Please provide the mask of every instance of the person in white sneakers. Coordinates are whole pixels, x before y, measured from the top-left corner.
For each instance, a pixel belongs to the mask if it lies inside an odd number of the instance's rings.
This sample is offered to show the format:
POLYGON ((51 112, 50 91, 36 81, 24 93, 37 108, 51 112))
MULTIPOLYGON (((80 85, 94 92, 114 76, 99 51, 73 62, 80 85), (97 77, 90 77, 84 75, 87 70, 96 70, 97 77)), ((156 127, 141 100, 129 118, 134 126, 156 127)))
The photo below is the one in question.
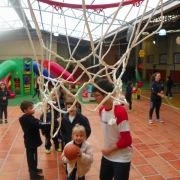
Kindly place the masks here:
POLYGON ((157 121, 163 123, 164 121, 160 119, 160 107, 162 103, 162 98, 164 98, 164 88, 163 84, 160 80, 161 78, 161 74, 158 72, 154 74, 153 77, 151 85, 151 93, 150 102, 149 119, 149 123, 152 124, 153 124, 152 117, 154 109, 156 109, 156 115, 157 121))

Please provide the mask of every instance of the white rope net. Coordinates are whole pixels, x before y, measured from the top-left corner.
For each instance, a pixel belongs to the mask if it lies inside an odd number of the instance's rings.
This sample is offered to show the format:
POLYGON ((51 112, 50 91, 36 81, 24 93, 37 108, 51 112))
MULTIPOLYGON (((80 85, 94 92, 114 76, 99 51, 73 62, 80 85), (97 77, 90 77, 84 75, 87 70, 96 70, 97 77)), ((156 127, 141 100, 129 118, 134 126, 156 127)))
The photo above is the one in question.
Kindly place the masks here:
MULTIPOLYGON (((111 20, 107 29, 103 29, 105 22, 105 17, 107 9, 100 9, 96 10, 97 15, 100 14, 103 16, 102 22, 98 25, 102 27, 101 37, 95 45, 93 38, 90 27, 88 21, 91 17, 91 13, 87 12, 85 1, 86 0, 82 0, 82 20, 84 24, 81 37, 72 52, 71 50, 69 36, 67 29, 66 32, 66 37, 68 45, 69 53, 69 59, 66 59, 51 50, 52 46, 50 48, 46 47, 43 41, 42 35, 30 2, 30 0, 27 0, 32 19, 34 23, 42 49, 49 52, 49 62, 53 54, 62 61, 67 63, 66 67, 65 72, 72 63, 74 67, 70 77, 64 80, 61 75, 57 78, 46 77, 42 74, 43 70, 38 67, 40 76, 39 75, 38 82, 40 85, 40 90, 42 98, 42 102, 38 103, 35 107, 39 107, 40 112, 45 111, 47 103, 51 104, 52 107, 61 113, 66 113, 60 107, 60 105, 58 109, 54 104, 52 98, 52 94, 57 92, 61 86, 65 90, 67 94, 74 97, 82 106, 90 111, 95 111, 110 97, 114 99, 114 104, 126 103, 125 98, 122 93, 122 77, 125 71, 131 51, 134 47, 143 42, 143 41, 159 31, 163 23, 163 20, 157 29, 157 30, 143 38, 141 36, 152 19, 155 13, 160 6, 161 19, 163 19, 163 7, 162 9, 163 0, 153 1, 156 5, 155 7, 149 15, 143 28, 141 28, 145 13, 148 6, 149 0, 144 0, 145 4, 146 5, 142 5, 143 0, 137 0, 134 4, 128 5, 129 9, 126 15, 121 24, 114 34, 113 40, 111 42, 107 51, 103 55, 102 50, 104 41, 108 34, 112 25, 113 25, 115 19, 123 7, 123 3, 127 1, 122 0, 119 4, 115 9, 112 15, 111 20), (132 33, 129 40, 126 51, 115 64, 111 65, 107 64, 104 59, 110 50, 118 34, 124 26, 125 23, 128 16, 131 12, 133 8, 137 9, 136 14, 133 16, 136 17, 133 28, 132 33), (103 78, 106 77, 115 87, 113 92, 109 93, 105 92, 98 87, 101 91, 107 94, 106 98, 99 104, 93 109, 89 109, 88 107, 79 100, 78 95, 82 92, 85 87, 90 84, 96 86, 95 82, 97 78, 103 78), (84 36, 85 30, 88 32, 90 44, 92 51, 91 53, 81 59, 75 59, 74 55, 78 47, 84 36), (66 88, 66 84, 73 83, 69 80, 74 74, 78 68, 82 68, 83 72, 74 82, 75 83, 79 82, 83 75, 86 74, 88 78, 87 82, 84 82, 77 91, 75 95, 74 95, 66 88), (98 59, 98 63, 88 68, 84 67, 83 62, 88 61, 90 57, 98 59), (122 70, 119 76, 120 77, 116 77, 117 70, 122 66, 122 70), (53 88, 49 92, 48 85, 49 82, 53 84, 53 88), (91 70, 98 67, 99 69, 95 74, 91 70), (116 91, 116 97, 111 95, 116 91), (143 9, 142 14, 138 13, 143 9)), ((30 33, 28 28, 26 24, 26 29, 33 51, 35 60, 38 60, 30 33)), ((51 14, 52 18, 51 24, 53 25, 53 12, 58 10, 55 6, 51 14)), ((66 18, 67 17, 63 16, 64 20, 64 27, 66 30, 66 23, 66 18)), ((60 10, 62 16, 64 13, 63 8, 59 8, 59 12, 60 10)), ((50 34, 50 41, 52 44, 52 31, 50 34)), ((50 67, 48 67, 49 75, 50 73, 50 67)), ((24 16, 24 24, 26 22, 24 16)), ((68 111, 72 110, 70 108, 68 111)))

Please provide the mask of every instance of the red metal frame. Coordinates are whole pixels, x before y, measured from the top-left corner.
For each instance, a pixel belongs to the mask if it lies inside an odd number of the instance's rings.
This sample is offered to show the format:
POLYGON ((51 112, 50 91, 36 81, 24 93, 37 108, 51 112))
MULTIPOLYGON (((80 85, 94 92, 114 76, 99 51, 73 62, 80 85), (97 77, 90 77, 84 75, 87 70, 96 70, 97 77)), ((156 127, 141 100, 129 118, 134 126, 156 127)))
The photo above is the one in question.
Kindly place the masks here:
MULTIPOLYGON (((55 7, 55 9, 59 8, 68 7, 66 8, 82 9, 82 4, 72 4, 60 2, 57 2, 53 0, 37 0, 40 2, 45 3, 51 5, 55 7)), ((99 9, 103 9, 117 7, 119 6, 120 2, 117 3, 105 4, 90 5, 86 5, 86 9, 95 9, 93 10, 99 9)), ((127 0, 122 3, 123 6, 133 4, 133 5, 138 7, 144 0, 127 0)))

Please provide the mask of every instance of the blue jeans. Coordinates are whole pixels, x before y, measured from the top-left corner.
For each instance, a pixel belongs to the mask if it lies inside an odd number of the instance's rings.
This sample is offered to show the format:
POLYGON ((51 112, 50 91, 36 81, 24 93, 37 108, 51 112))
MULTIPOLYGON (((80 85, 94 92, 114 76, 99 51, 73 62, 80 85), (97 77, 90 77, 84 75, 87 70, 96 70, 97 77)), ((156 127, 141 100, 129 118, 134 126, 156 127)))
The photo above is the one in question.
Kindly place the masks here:
POLYGON ((100 174, 100 180, 112 180, 114 176, 114 180, 128 180, 129 178, 129 174, 131 162, 124 162, 126 163, 116 162, 110 161, 103 157, 102 157, 101 161, 100 174))

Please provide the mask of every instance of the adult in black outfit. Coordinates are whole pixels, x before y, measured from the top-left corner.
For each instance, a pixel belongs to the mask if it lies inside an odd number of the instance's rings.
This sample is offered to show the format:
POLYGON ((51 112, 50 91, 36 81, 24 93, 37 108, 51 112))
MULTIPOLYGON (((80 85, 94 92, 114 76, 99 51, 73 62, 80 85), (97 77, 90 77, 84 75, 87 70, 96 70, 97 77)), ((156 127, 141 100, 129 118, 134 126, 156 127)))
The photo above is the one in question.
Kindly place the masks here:
POLYGON ((151 84, 151 91, 150 104, 149 119, 149 123, 152 124, 153 124, 152 117, 154 109, 156 109, 156 115, 157 121, 163 123, 164 121, 160 119, 160 115, 159 115, 161 103, 162 103, 162 98, 164 98, 164 93, 163 95, 164 88, 163 83, 160 81, 161 77, 160 73, 158 72, 154 74, 153 75, 153 76, 151 84))

